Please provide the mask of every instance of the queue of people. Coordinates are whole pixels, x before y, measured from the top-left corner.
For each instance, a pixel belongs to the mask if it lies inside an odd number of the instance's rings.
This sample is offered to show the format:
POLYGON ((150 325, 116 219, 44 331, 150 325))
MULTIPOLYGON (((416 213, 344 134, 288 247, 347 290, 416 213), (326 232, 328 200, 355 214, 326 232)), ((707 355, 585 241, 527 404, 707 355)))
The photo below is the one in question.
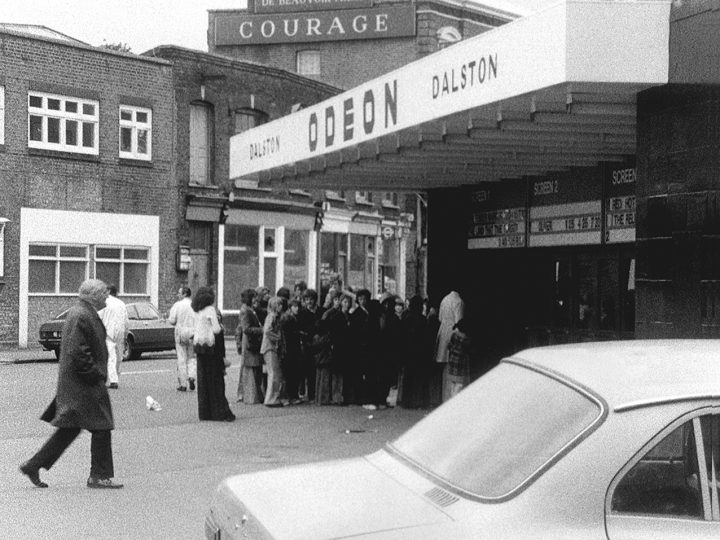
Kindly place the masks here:
MULTIPOLYGON (((398 296, 386 293, 377 301, 366 288, 354 291, 331 287, 321 307, 318 292, 299 283, 292 292, 283 286, 273 297, 267 287, 243 289, 235 339, 241 362, 235 400, 247 405, 262 404, 268 407, 282 407, 310 401, 319 405, 360 405, 371 411, 397 405, 408 408, 427 408, 436 406, 453 396, 468 383, 470 375, 469 340, 461 296, 453 291, 442 300, 439 314, 419 295, 406 302, 398 296)), ((235 419, 225 396, 226 359, 223 327, 212 289, 202 286, 190 300, 190 289, 180 288, 178 302, 171 310, 170 321, 175 324, 178 353, 178 391, 198 388, 198 411, 201 420, 231 421, 235 419)))

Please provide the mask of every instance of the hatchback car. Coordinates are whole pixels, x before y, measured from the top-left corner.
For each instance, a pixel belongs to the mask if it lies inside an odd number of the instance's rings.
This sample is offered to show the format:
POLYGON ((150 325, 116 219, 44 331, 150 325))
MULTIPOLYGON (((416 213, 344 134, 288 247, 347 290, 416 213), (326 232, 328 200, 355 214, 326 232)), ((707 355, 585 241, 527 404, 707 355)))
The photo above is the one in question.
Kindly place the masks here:
POLYGON ((423 539, 578 538, 640 539, 720 538, 720 340, 668 340, 589 343, 524 350, 509 358, 377 452, 364 457, 284 468, 230 477, 220 484, 205 520, 206 538, 336 539, 341 538, 423 539))
MULTIPOLYGON (((139 358, 143 352, 163 351, 175 349, 174 327, 161 317, 157 310, 151 303, 143 302, 126 304, 129 322, 125 351, 123 356, 124 360, 139 358)), ((39 342, 45 350, 53 350, 58 359, 60 355, 60 347, 62 336, 62 329, 68 310, 65 310, 52 320, 41 324, 39 331, 39 342)))

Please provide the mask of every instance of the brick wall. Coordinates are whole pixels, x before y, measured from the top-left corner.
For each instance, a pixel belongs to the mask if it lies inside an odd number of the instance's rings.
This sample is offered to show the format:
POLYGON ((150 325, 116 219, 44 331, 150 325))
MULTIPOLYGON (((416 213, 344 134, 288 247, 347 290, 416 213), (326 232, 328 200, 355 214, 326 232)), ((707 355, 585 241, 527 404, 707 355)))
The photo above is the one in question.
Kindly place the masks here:
MULTIPOLYGON (((5 275, 0 286, 0 345, 17 343, 19 303, 19 271, 20 207, 82 211, 155 215, 160 216, 160 238, 175 238, 179 222, 179 206, 173 172, 173 142, 174 134, 172 73, 170 65, 162 61, 3 32, 0 36, 3 54, 0 58, 0 71, 5 89, 5 145, 0 147, 0 215, 11 220, 5 235, 5 275), (30 89, 77 97, 94 96, 99 100, 99 157, 27 149, 27 94, 30 89), (152 162, 140 163, 119 160, 118 106, 129 99, 146 103, 153 113, 152 162)), ((174 242, 162 242, 160 256, 160 310, 166 309, 174 296, 176 278, 174 267, 174 242)), ((36 299, 31 304, 28 343, 36 342, 37 323, 57 313, 60 306, 56 298, 36 299)))

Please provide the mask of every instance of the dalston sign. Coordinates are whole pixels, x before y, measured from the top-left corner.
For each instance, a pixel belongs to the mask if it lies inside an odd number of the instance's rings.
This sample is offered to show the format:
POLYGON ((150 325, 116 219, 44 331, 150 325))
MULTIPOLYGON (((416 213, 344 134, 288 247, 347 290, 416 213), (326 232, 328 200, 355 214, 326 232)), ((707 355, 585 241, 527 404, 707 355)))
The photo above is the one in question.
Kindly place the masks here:
POLYGON ((261 13, 278 13, 308 11, 316 11, 332 9, 372 8, 372 0, 254 0, 254 11, 256 14, 261 13))
POLYGON ((411 5, 401 5, 367 9, 260 15, 239 15, 233 14, 217 18, 215 23, 214 40, 216 46, 297 42, 308 42, 388 38, 415 35, 415 8, 411 5))

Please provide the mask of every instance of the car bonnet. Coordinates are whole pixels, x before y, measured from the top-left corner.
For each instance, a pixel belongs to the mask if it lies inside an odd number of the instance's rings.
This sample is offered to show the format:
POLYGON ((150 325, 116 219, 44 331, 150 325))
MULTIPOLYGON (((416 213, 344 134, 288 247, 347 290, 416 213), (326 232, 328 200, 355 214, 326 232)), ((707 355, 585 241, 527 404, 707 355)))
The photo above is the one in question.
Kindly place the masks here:
POLYGON ((231 517, 232 528, 265 533, 276 539, 307 539, 341 538, 431 525, 451 521, 450 517, 419 494, 413 492, 364 457, 355 459, 296 466, 228 478, 220 486, 218 496, 223 501, 215 501, 214 511, 232 512, 234 516, 222 516, 225 523, 231 517))

